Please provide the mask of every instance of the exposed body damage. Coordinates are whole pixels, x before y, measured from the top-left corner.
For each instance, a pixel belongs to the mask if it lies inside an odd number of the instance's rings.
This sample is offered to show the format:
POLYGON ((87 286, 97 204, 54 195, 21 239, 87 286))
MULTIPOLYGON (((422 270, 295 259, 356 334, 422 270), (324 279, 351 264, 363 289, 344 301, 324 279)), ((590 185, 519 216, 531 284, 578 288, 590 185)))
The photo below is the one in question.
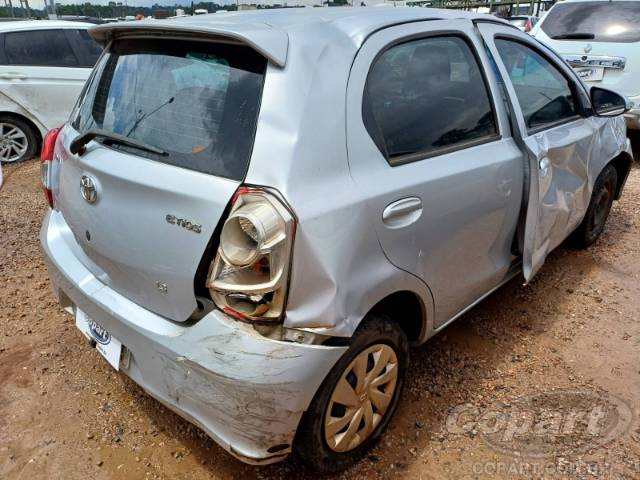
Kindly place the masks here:
MULTIPOLYGON (((523 151, 526 168, 525 178, 527 197, 523 206, 526 210, 526 221, 524 226, 523 271, 525 281, 529 282, 542 266, 547 255, 563 241, 581 222, 587 210, 595 181, 604 166, 622 154, 632 158, 630 143, 626 137, 625 121, 623 117, 606 118, 576 115, 575 120, 537 132, 526 124, 514 85, 501 79, 509 95, 508 100, 514 124, 514 136, 523 151)), ((498 25, 486 23, 477 26, 494 58, 501 58, 495 39, 506 38, 498 25)), ((587 99, 588 87, 576 80, 575 91, 578 98, 587 99)), ((510 78, 504 62, 497 62, 496 66, 502 79, 510 78)), ((567 63, 558 63, 557 68, 563 70, 569 79, 575 76, 567 63)), ((552 59, 556 54, 550 51, 546 54, 552 59)), ((628 167, 624 175, 628 175, 628 167)))
POLYGON ((76 258, 69 240, 73 238, 57 212, 52 212, 43 224, 42 239, 49 263, 49 269, 56 291, 97 321, 124 344, 131 353, 130 366, 124 371, 150 394, 178 413, 201 427, 224 448, 244 461, 254 463, 270 463, 289 453, 299 420, 325 376, 347 348, 309 345, 270 340, 259 334, 250 326, 229 318, 217 310, 200 319, 195 325, 187 326, 169 321, 135 304, 103 284, 76 258))
MULTIPOLYGON (((528 274, 528 280, 538 271, 547 255, 565 240, 570 233, 580 224, 588 208, 595 180, 606 164, 621 154, 625 154, 632 158, 631 148, 624 127, 624 119, 621 117, 608 121, 598 118, 591 118, 588 125, 576 128, 589 129, 585 132, 577 132, 569 125, 563 133, 564 137, 574 135, 584 137, 572 148, 558 148, 553 145, 553 140, 545 135, 533 136, 527 140, 535 165, 546 165, 538 177, 539 203, 534 204, 537 217, 533 217, 528 220, 538 226, 530 232, 535 232, 535 239, 531 238, 531 245, 535 245, 532 252, 532 262, 535 266, 528 274)), ((536 188, 533 181, 532 188, 536 188)))
MULTIPOLYGON (((420 298, 428 322, 433 320, 433 303, 429 289, 422 280, 390 263, 384 255, 369 215, 370 209, 361 189, 353 179, 347 160, 347 143, 335 139, 344 138, 346 126, 345 88, 349 79, 352 63, 364 38, 352 31, 349 36, 338 26, 313 20, 301 28, 291 29, 287 68, 283 70, 269 65, 262 102, 262 110, 267 113, 259 118, 252 160, 246 179, 249 184, 273 186, 293 207, 299 222, 294 249, 294 259, 285 327, 308 329, 321 334, 343 337, 351 336, 362 319, 378 301, 397 291, 415 292, 420 298), (264 168, 278 158, 278 169, 264 168), (348 289, 340 285, 347 276, 350 284, 348 289), (286 109, 281 108, 282 98, 289 98, 286 109), (330 34, 331 42, 317 42, 330 34)), ((394 9, 387 14, 398 15, 413 13, 394 9)), ((388 17, 380 15, 381 23, 389 21, 388 17)))

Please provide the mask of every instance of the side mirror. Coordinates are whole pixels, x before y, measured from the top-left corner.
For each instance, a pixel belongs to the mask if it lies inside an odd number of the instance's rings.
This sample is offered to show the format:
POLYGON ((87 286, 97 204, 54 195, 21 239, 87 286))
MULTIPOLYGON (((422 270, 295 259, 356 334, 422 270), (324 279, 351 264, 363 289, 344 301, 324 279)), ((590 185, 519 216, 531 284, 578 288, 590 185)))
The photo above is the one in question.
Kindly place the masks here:
POLYGON ((632 106, 630 101, 625 97, 613 91, 593 86, 590 91, 590 97, 593 110, 596 116, 611 117, 620 115, 627 112, 632 106))

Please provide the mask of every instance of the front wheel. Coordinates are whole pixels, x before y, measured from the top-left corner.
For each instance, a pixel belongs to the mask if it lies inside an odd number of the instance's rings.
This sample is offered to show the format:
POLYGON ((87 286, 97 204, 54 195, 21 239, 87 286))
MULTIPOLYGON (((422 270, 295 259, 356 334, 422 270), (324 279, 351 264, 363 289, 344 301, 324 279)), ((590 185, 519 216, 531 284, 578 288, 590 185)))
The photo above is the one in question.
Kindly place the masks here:
POLYGON ((404 333, 393 320, 383 315, 375 315, 370 318, 356 331, 350 347, 333 368, 316 394, 299 427, 294 446, 296 454, 313 470, 320 473, 330 473, 342 470, 353 464, 363 456, 381 435, 396 410, 404 382, 408 361, 408 342, 404 333))
POLYGON ((603 230, 610 212, 615 195, 618 178, 616 169, 611 165, 607 165, 600 174, 596 180, 588 208, 584 218, 582 222, 572 234, 570 238, 571 244, 577 248, 585 248, 593 244, 598 238, 603 230))

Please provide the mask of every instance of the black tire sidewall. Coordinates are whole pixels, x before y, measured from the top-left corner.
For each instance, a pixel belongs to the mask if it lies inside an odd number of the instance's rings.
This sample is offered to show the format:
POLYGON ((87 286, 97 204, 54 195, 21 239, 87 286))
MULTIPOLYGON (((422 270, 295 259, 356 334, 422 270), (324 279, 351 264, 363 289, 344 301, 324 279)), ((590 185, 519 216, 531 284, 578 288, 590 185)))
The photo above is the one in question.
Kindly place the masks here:
POLYGON ((377 441, 383 433, 396 410, 403 390, 409 358, 409 345, 405 334, 393 320, 383 315, 376 315, 366 321, 355 333, 350 346, 327 376, 318 390, 310 406, 304 414, 298 429, 294 443, 294 453, 312 470, 319 473, 331 473, 341 471, 357 462, 377 441), (330 449, 324 437, 324 424, 327 407, 334 389, 344 371, 358 354, 374 344, 386 344, 393 348, 398 360, 398 376, 393 399, 384 417, 369 438, 356 448, 348 452, 336 452, 330 449))
POLYGON ((598 239, 605 227, 613 202, 615 194, 615 187, 617 184, 617 170, 611 165, 607 165, 602 171, 596 180, 592 193, 587 211, 582 222, 572 235, 571 239, 574 246, 578 248, 585 248, 593 244, 598 239), (603 218, 601 223, 594 229, 589 228, 592 218, 596 214, 597 200, 603 189, 607 189, 607 182, 613 184, 613 191, 609 191, 609 197, 606 214, 603 218))
POLYGON ((38 140, 36 134, 31 126, 21 119, 12 116, 0 115, 0 123, 4 123, 13 125, 23 131, 27 139, 27 149, 23 155, 19 159, 9 162, 1 162, 4 164, 12 164, 31 159, 36 155, 38 144, 38 140))

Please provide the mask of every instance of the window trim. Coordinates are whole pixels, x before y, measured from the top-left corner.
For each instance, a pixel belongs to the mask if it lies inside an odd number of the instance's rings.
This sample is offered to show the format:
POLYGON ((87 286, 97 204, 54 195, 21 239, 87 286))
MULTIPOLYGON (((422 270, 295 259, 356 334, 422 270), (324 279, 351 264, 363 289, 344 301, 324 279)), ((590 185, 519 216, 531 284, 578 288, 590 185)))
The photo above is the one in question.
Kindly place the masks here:
POLYGON ((64 28, 57 28, 28 29, 4 32, 4 36, 2 48, 4 56, 4 66, 19 67, 57 68, 88 68, 80 66, 81 62, 74 48, 69 40, 64 28), (8 35, 20 33, 47 32, 58 31, 62 32, 63 36, 77 63, 77 65, 69 66, 71 65, 53 65, 29 64, 22 64, 10 63, 6 51, 6 39, 8 35))
MULTIPOLYGON (((553 66, 567 82, 568 87, 574 97, 575 106, 577 110, 576 115, 547 124, 531 128, 524 122, 527 129, 526 136, 529 137, 538 133, 555 128, 559 126, 574 122, 577 120, 584 118, 579 111, 582 107, 580 99, 575 90, 578 86, 576 80, 568 77, 567 72, 545 52, 542 51, 534 45, 522 39, 507 33, 496 33, 493 38, 493 42, 503 66, 504 62, 496 44, 496 40, 505 40, 520 44, 527 48, 534 51, 553 66), (574 88, 571 87, 574 83, 574 88)), ((516 95, 519 110, 524 120, 524 114, 520 104, 520 100, 516 95)), ((509 81, 515 90, 513 83, 509 75, 509 81)))
POLYGON ((497 113, 495 101, 490 86, 484 63, 480 57, 473 41, 463 32, 459 30, 449 30, 445 29, 431 32, 422 32, 397 38, 391 41, 378 51, 369 65, 362 92, 362 100, 360 108, 360 116, 367 134, 387 163, 392 167, 408 164, 447 154, 485 144, 499 141, 503 138, 497 113), (457 37, 467 45, 479 69, 489 101, 496 131, 494 134, 428 151, 422 151, 391 158, 386 153, 371 134, 365 123, 365 101, 368 97, 367 86, 374 66, 382 55, 396 46, 420 40, 444 37, 457 37))

